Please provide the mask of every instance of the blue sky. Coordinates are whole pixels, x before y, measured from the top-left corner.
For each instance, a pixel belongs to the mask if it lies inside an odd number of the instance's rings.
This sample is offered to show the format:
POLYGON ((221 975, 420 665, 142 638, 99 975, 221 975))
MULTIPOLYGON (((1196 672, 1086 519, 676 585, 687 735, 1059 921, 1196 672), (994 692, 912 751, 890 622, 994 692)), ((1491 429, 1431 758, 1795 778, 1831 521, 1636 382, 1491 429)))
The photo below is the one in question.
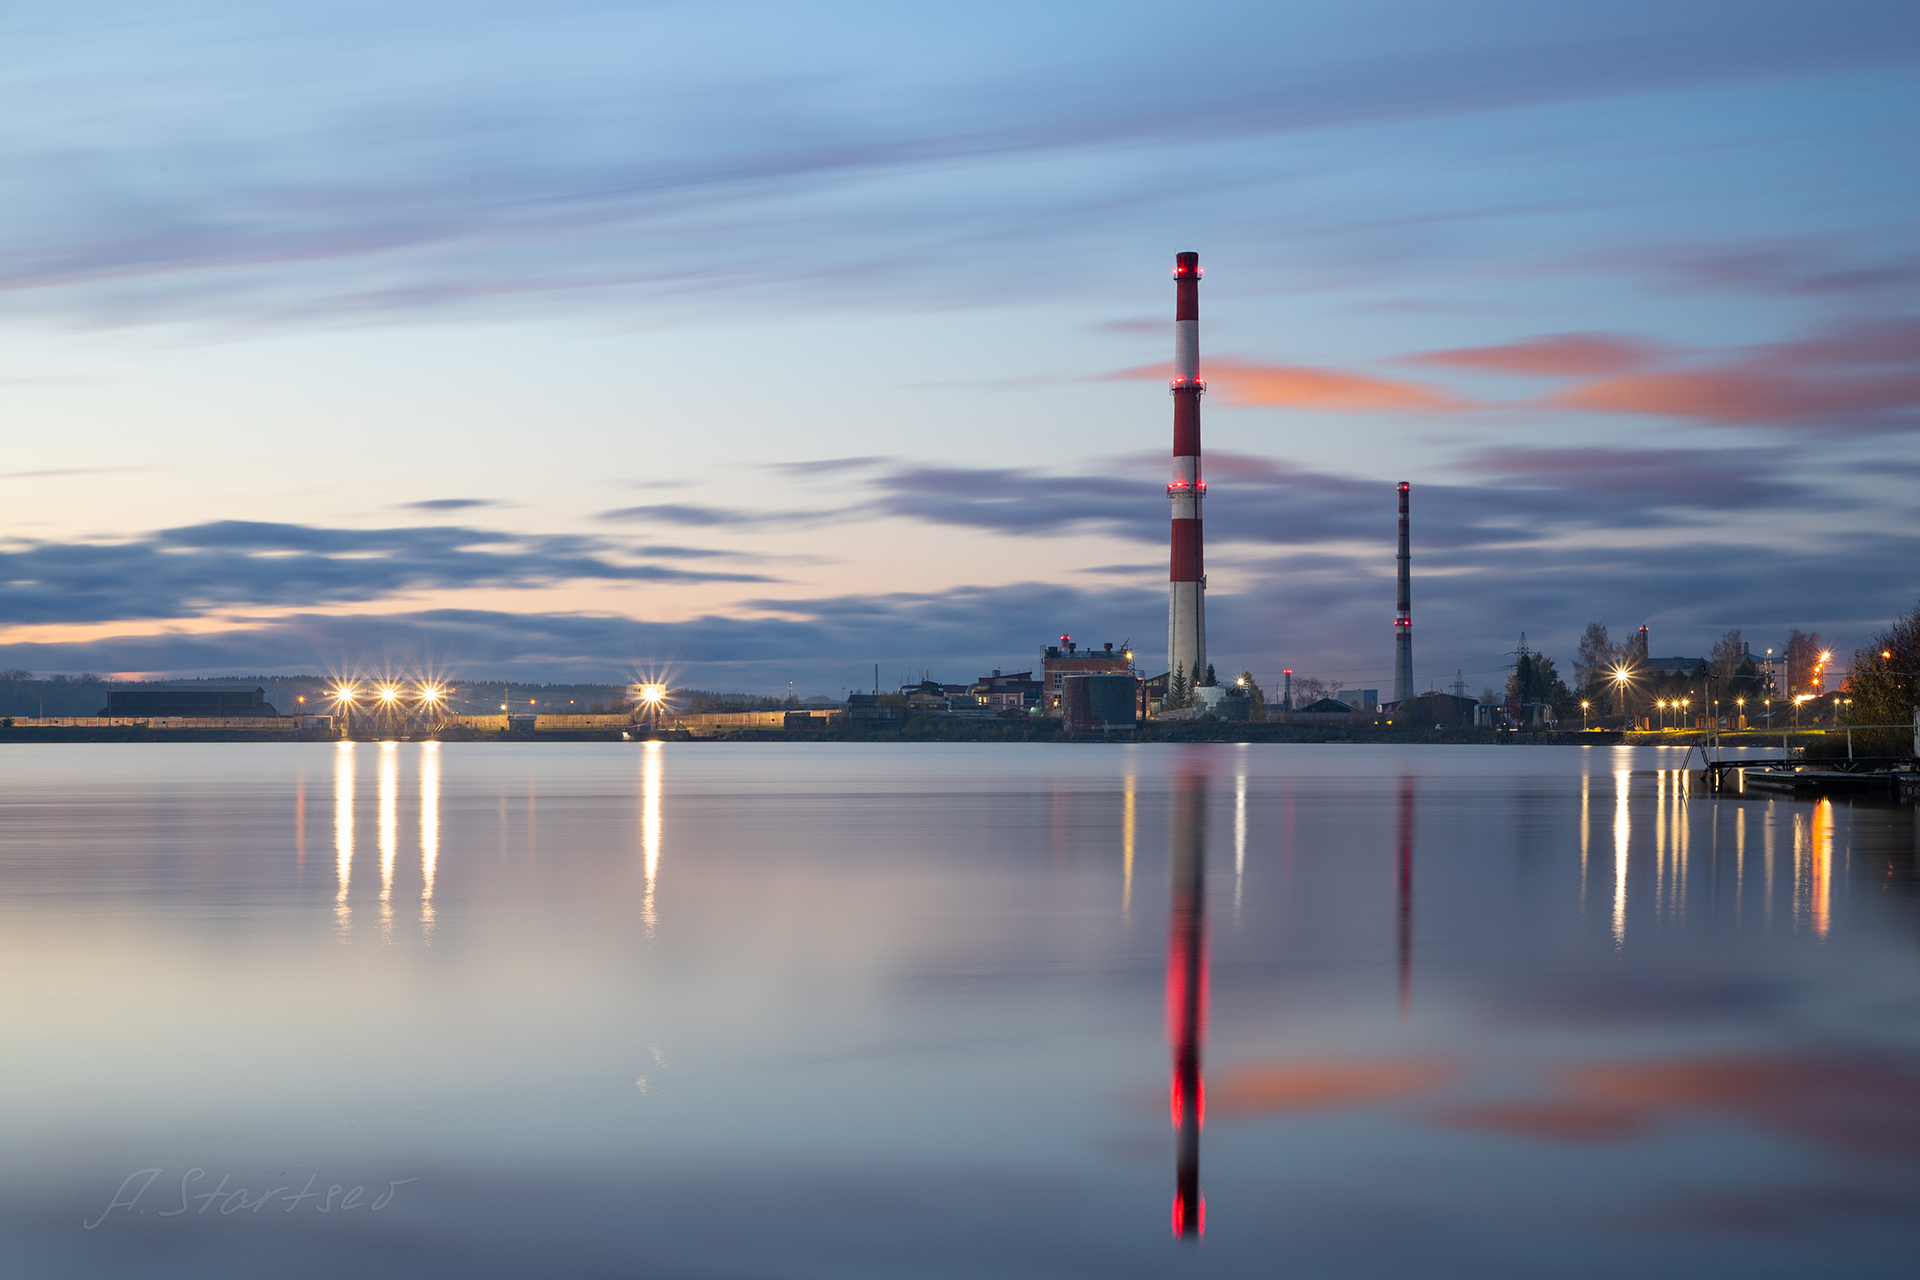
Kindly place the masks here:
POLYGON ((1798 625, 1849 648, 1920 595, 1914 436, 1920 429, 1919 14, 1894 3, 969 5, 964 11, 852 5, 68 5, 0 15, 0 162, 9 176, 0 210, 0 665, 43 671, 190 674, 411 666, 531 678, 613 679, 662 664, 697 686, 825 692, 929 668, 946 680, 1025 666, 1049 636, 1133 642, 1149 664, 1163 659, 1172 254, 1202 253, 1211 655, 1224 669, 1390 683, 1395 481, 1414 484, 1416 682, 1492 684, 1521 630, 1563 664, 1587 621, 1652 628, 1657 651, 1700 652, 1731 627, 1762 648, 1798 625))

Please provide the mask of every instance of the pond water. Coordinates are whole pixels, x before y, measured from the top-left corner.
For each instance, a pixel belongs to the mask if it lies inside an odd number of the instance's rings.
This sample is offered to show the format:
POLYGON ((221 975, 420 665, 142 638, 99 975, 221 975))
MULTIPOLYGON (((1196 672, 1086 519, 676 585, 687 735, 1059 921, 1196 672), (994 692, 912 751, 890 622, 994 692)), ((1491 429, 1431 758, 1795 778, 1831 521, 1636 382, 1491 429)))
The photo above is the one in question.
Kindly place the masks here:
POLYGON ((1920 832, 1912 805, 1698 794, 1671 749, 1539 747, 363 743, 359 744, 0 746, 0 991, 5 1003, 0 1211, 9 1274, 63 1276, 1538 1276, 1910 1276, 1920 1238, 1920 832))

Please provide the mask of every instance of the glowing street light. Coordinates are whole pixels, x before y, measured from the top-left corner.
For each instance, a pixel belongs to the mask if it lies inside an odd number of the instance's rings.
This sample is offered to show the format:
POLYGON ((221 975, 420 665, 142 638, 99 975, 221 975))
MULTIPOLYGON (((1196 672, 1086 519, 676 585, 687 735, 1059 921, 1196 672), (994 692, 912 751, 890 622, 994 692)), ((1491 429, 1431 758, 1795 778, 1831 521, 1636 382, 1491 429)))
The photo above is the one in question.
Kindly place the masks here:
POLYGON ((1583 715, 1583 731, 1589 727, 1588 722, 1588 713, 1590 706, 1590 702, 1584 699, 1581 704, 1583 715))

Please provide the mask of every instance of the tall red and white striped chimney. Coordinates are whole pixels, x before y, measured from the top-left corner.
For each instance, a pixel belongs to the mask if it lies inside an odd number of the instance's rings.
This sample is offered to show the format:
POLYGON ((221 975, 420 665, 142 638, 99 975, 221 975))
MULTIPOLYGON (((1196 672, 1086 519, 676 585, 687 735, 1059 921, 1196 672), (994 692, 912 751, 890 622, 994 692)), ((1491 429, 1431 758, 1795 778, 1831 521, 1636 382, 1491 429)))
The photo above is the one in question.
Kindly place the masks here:
POLYGON ((1205 388, 1199 377, 1198 284, 1201 273, 1196 252, 1181 252, 1176 257, 1176 325, 1172 390, 1174 411, 1173 476, 1167 490, 1172 506, 1168 652, 1170 672, 1182 672, 1193 684, 1206 668, 1202 507, 1206 488, 1201 469, 1200 400, 1205 388))

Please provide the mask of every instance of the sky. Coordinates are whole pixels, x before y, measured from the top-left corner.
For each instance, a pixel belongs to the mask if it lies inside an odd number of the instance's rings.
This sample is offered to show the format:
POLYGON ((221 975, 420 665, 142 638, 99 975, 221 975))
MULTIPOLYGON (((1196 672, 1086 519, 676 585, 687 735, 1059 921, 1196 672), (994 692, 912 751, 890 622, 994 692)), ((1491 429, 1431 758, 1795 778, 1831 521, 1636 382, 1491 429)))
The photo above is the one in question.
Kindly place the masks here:
POLYGON ((1028 668, 1055 638, 1132 644, 1149 674, 1164 670, 1173 254, 1201 254, 1209 658, 1272 686, 1287 668, 1347 687, 1392 685, 1396 482, 1412 484, 1416 687, 1497 685, 1521 635, 1568 670, 1585 625, 1650 629, 1655 654, 1700 654, 1731 628, 1758 650, 1815 629, 1844 655, 1920 597, 1920 76, 1920 10, 1904 3, 1757 1, 999 5, 87 3, 0 11, 0 606, 0 668, 137 677, 414 671, 537 680, 667 679, 698 688, 815 693, 1028 668))

